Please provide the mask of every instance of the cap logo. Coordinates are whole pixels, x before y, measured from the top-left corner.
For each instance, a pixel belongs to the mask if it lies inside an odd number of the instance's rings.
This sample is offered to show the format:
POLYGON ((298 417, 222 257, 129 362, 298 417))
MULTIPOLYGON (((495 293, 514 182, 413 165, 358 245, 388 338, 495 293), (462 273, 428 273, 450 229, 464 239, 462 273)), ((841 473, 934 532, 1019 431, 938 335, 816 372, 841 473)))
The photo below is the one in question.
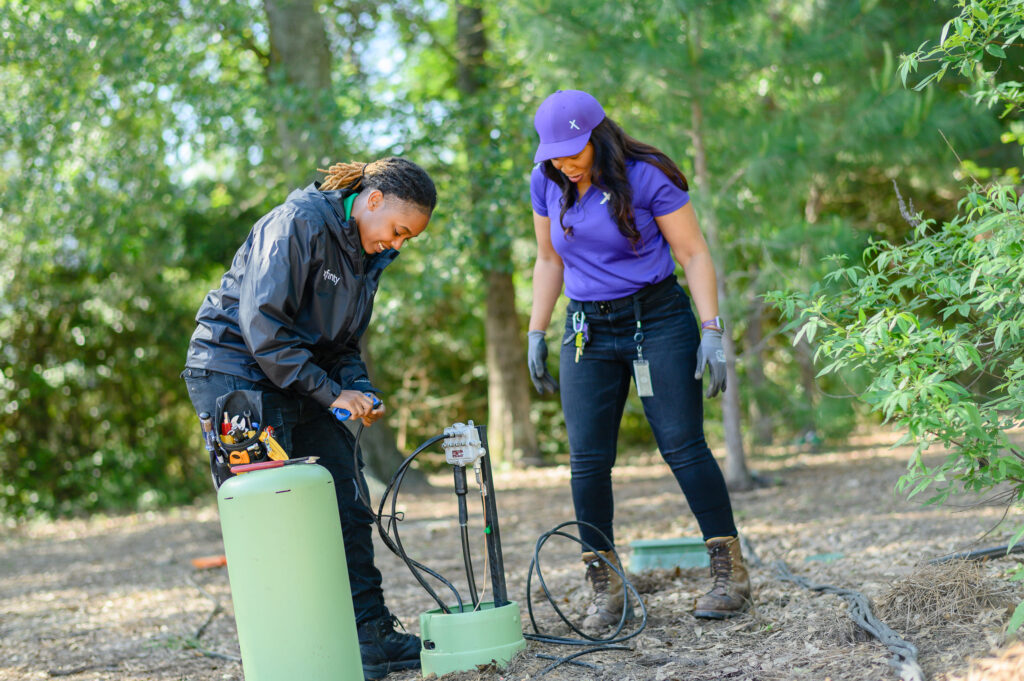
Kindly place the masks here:
POLYGON ((580 130, 579 126, 577 125, 575 120, 570 120, 569 122, 571 129, 580 130))

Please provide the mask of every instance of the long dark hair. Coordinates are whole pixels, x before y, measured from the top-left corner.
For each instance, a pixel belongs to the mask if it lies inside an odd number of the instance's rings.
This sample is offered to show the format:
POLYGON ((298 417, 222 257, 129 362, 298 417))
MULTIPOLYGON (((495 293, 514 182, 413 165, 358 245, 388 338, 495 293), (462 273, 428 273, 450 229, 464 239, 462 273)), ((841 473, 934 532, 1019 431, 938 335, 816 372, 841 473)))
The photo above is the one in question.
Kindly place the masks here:
POLYGON ((420 211, 429 216, 436 206, 437 198, 435 185, 425 170, 411 161, 400 157, 389 157, 368 163, 356 162, 332 164, 328 170, 317 169, 328 175, 320 185, 321 191, 351 188, 360 191, 364 189, 378 189, 387 197, 393 197, 417 207, 420 211))
MULTIPOLYGON (((628 160, 647 162, 660 169, 677 186, 684 191, 688 190, 687 180, 674 162, 665 154, 655 147, 641 142, 627 135, 619 125, 606 116, 591 132, 590 140, 594 149, 594 159, 592 171, 592 183, 594 187, 607 192, 611 195, 609 207, 621 233, 626 237, 635 251, 642 237, 636 227, 632 201, 633 190, 627 178, 626 165, 628 160)), ((566 225, 564 219, 567 212, 579 199, 577 187, 548 160, 543 162, 543 170, 546 176, 560 187, 562 194, 562 205, 559 222, 567 238, 573 235, 572 225, 566 225)))

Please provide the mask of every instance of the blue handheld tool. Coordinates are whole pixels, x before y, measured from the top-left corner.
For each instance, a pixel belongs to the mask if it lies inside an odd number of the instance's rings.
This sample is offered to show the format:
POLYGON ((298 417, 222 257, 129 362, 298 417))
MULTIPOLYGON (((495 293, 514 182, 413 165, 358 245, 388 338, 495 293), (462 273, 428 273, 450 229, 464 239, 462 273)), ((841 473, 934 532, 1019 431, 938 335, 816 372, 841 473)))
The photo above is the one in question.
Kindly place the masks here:
MULTIPOLYGON (((336 407, 331 410, 337 419, 341 421, 345 421, 351 419, 351 414, 348 410, 338 407, 336 407)), ((373 400, 373 409, 375 409, 381 405, 382 401, 375 395, 371 393, 364 393, 373 400)))

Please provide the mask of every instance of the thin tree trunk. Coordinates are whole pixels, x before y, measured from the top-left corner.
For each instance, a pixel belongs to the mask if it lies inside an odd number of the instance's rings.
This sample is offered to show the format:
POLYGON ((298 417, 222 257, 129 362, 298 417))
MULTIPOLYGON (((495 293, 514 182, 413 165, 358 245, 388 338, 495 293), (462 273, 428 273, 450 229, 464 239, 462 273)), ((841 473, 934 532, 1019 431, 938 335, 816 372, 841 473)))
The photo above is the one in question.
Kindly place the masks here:
POLYGON ((535 430, 529 418, 529 395, 523 368, 524 349, 521 330, 515 312, 515 299, 512 278, 508 274, 492 271, 487 273, 486 361, 489 373, 488 391, 489 403, 488 439, 491 451, 495 453, 495 459, 511 461, 518 464, 537 464, 539 460, 535 430))
MULTIPOLYGON (((533 463, 539 460, 536 432, 529 418, 528 376, 524 367, 525 349, 521 324, 516 310, 510 249, 504 246, 495 246, 487 231, 496 225, 478 225, 482 260, 489 264, 482 268, 487 287, 485 324, 486 360, 488 375, 488 438, 493 462, 533 463)), ((483 6, 480 1, 456 3, 458 60, 457 71, 457 87, 464 102, 477 104, 477 121, 470 124, 464 140, 470 175, 482 180, 472 184, 467 196, 472 206, 486 200, 486 165, 476 160, 478 152, 491 143, 487 135, 489 115, 482 109, 484 104, 479 98, 486 86, 487 74, 484 56, 487 44, 483 20, 483 6)))
MULTIPOLYGON (((726 331, 723 335, 723 347, 727 360, 727 389, 721 398, 723 402, 722 409, 727 455, 724 475, 728 487, 733 490, 750 489, 754 483, 746 465, 742 433, 742 410, 739 395, 739 382, 736 367, 736 348, 730 328, 729 321, 726 315, 726 331)), ((699 99, 694 98, 691 105, 692 129, 691 133, 694 146, 696 183, 707 193, 712 190, 702 132, 703 117, 699 99)), ((718 299, 723 307, 728 299, 725 284, 726 274, 720 252, 717 218, 713 209, 701 215, 702 229, 715 262, 718 299)))
POLYGON ((770 410, 762 402, 764 398, 764 387, 767 381, 764 371, 763 361, 764 355, 763 339, 764 303, 762 297, 755 297, 747 320, 745 357, 746 361, 746 377, 753 391, 753 399, 751 405, 751 421, 753 425, 753 445, 758 446, 771 445, 774 436, 770 410))
POLYGON ((814 365, 814 351, 811 345, 802 337, 794 347, 795 357, 800 368, 801 384, 805 394, 805 400, 809 407, 807 420, 801 426, 800 438, 812 443, 817 439, 816 411, 817 393, 816 375, 817 371, 814 365))

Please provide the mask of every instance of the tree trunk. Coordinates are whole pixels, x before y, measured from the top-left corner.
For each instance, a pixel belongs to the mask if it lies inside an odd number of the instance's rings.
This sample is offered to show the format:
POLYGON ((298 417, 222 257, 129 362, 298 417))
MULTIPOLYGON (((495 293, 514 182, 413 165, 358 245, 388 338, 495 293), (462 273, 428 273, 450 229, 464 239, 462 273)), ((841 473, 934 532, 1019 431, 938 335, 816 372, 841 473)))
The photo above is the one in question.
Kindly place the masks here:
MULTIPOLYGON (((485 330, 488 379, 488 438, 493 462, 535 463, 540 460, 536 434, 529 417, 529 396, 524 358, 526 354, 520 320, 516 310, 510 248, 497 244, 489 236, 490 231, 504 228, 503 224, 477 224, 484 277, 487 284, 485 330)), ((464 140, 469 176, 481 179, 471 184, 467 197, 470 202, 469 214, 483 215, 484 211, 472 211, 473 207, 486 199, 488 165, 480 159, 479 152, 491 143, 488 136, 489 118, 479 97, 483 93, 487 78, 484 56, 487 44, 483 20, 482 2, 456 2, 457 38, 457 86, 464 103, 474 105, 478 115, 470 119, 464 140)), ((501 220, 488 215, 487 221, 501 220)))
MULTIPOLYGON (((317 10, 318 0, 264 0, 270 43, 270 77, 272 83, 284 89, 292 99, 287 107, 275 101, 269 103, 277 112, 277 160, 286 176, 308 178, 327 149, 337 150, 338 142, 331 131, 335 123, 326 102, 332 101, 331 74, 331 55, 322 16, 317 10)), ((404 457, 397 448, 394 434, 383 419, 363 431, 359 442, 370 477, 387 482, 404 457)), ((361 338, 361 353, 372 380, 373 374, 372 359, 367 342, 369 331, 361 338)), ((426 485, 426 478, 416 470, 410 470, 406 477, 406 486, 426 485)), ((345 423, 354 431, 356 423, 345 423)))
POLYGON ((270 49, 269 80, 283 94, 268 104, 275 110, 278 143, 271 152, 286 176, 300 178, 309 177, 318 164, 329 161, 328 154, 344 153, 338 147, 339 140, 332 132, 337 119, 333 116, 331 77, 332 58, 322 15, 317 11, 320 0, 263 0, 267 17, 270 49))
MULTIPOLYGON (((726 331, 723 335, 723 347, 727 360, 727 389, 722 396, 723 403, 722 410, 727 454, 726 458, 725 475, 727 486, 733 490, 750 489, 754 483, 746 465, 742 433, 742 411, 739 395, 739 383, 736 368, 736 348, 731 331, 729 317, 724 314, 726 321, 726 331)), ((699 100, 696 95, 691 104, 692 124, 691 134, 694 146, 695 179, 698 186, 710 194, 712 190, 702 132, 702 112, 699 100)), ((717 221, 713 208, 701 216, 702 229, 715 262, 718 299, 723 307, 728 300, 725 284, 726 274, 722 259, 719 255, 720 248, 717 221)))
POLYGON ((745 359, 746 363, 746 376, 753 392, 753 398, 751 404, 751 421, 753 425, 753 444, 763 446, 772 444, 774 435, 771 411, 763 402, 765 398, 765 386, 767 382, 763 367, 764 350, 763 325, 765 308, 763 299, 757 295, 753 301, 747 322, 745 359))
POLYGON ((488 384, 489 411, 488 436, 490 448, 496 460, 507 460, 522 465, 539 463, 538 447, 535 430, 529 418, 529 396, 523 359, 525 355, 521 331, 515 311, 515 299, 512 278, 508 274, 492 271, 487 273, 486 359, 489 379, 488 384))
MULTIPOLYGON (((363 429, 359 444, 369 476, 383 483, 388 482, 409 452, 404 454, 398 449, 394 432, 385 418, 363 429)), ((430 487, 426 477, 419 469, 409 468, 403 480, 403 487, 407 489, 424 489, 430 487)), ((360 340, 360 352, 372 383, 375 372, 373 359, 369 344, 372 324, 360 340)), ((354 433, 359 422, 345 422, 354 433)), ((395 405, 386 404, 390 414, 394 414, 395 405)), ((438 431, 445 427, 439 424, 438 431)))

